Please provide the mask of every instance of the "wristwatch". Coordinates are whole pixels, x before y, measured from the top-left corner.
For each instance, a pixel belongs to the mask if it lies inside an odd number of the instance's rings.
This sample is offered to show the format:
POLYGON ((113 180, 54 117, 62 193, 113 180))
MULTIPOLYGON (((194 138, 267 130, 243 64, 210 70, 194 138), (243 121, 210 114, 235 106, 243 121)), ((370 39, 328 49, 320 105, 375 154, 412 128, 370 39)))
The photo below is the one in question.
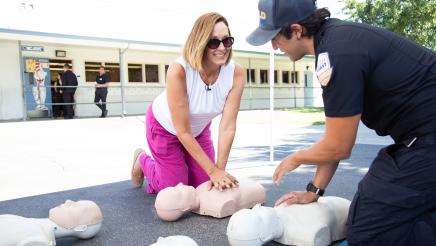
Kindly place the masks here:
POLYGON ((326 190, 321 189, 317 187, 311 182, 310 182, 307 184, 306 191, 315 193, 315 194, 319 196, 323 196, 323 195, 325 191, 326 190))

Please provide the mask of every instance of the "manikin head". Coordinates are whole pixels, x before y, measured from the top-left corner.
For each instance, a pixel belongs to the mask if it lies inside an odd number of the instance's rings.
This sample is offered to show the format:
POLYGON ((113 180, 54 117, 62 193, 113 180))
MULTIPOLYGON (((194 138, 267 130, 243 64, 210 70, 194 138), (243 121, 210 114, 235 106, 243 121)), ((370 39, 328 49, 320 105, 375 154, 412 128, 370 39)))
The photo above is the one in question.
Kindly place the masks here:
POLYGON ((163 220, 170 221, 174 221, 181 217, 184 214, 195 209, 199 207, 199 201, 194 187, 185 185, 181 183, 174 187, 168 187, 164 189, 159 192, 156 198, 155 206, 158 216, 163 220))
POLYGON ((102 213, 100 209, 97 204, 91 201, 87 200, 82 200, 75 202, 76 201, 67 200, 65 203, 58 206, 49 210, 49 219, 58 225, 64 227, 62 228, 71 229, 75 228, 79 226, 87 226, 99 224, 102 222, 102 213))
POLYGON ((164 237, 159 237, 156 243, 155 243, 149 246, 193 246, 198 246, 196 242, 192 239, 189 237, 181 235, 174 235, 176 236, 171 236, 163 238, 164 237))
POLYGON ((279 237, 283 234, 284 229, 282 223, 272 207, 264 207, 258 204, 252 208, 254 209, 243 209, 235 213, 230 219, 227 229, 227 234, 230 245, 245 246, 253 246, 262 245, 269 241, 279 237))

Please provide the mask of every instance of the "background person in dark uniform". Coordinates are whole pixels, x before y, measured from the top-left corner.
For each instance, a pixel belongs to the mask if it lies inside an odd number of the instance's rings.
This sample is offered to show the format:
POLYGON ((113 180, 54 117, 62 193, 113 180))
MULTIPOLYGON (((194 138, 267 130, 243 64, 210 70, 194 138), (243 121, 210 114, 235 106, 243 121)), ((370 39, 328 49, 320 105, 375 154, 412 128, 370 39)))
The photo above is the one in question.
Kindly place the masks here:
POLYGON ((109 80, 109 79, 106 73, 105 68, 104 66, 100 66, 99 70, 99 74, 96 78, 96 82, 95 86, 96 88, 95 93, 95 97, 94 101, 96 105, 100 108, 102 112, 100 117, 104 118, 105 117, 107 116, 108 111, 106 108, 106 100, 108 92, 109 80), (101 99, 101 104, 100 102, 101 99))
POLYGON ((350 208, 347 226, 347 241, 351 245, 433 245, 436 241, 436 223, 432 216, 436 207, 436 54, 403 37, 389 31, 364 24, 352 23, 329 18, 330 14, 325 8, 317 10, 312 0, 259 0, 260 25, 246 40, 253 45, 261 45, 271 40, 274 49, 279 49, 294 61, 301 59, 305 55, 316 55, 316 74, 322 86, 326 118, 325 135, 320 141, 310 147, 291 154, 284 159, 276 169, 272 179, 278 183, 284 174, 297 168, 302 164, 317 164, 317 171, 312 181, 308 184, 306 192, 290 192, 279 199, 276 203, 307 203, 314 202, 327 186, 335 172, 339 161, 349 157, 354 144, 360 120, 380 135, 389 135, 395 140, 394 144, 381 149, 359 186, 350 208))
POLYGON ((62 85, 62 73, 58 73, 56 80, 52 82, 51 93, 52 91, 52 102, 57 105, 53 105, 53 116, 54 118, 61 117, 63 114, 63 104, 62 106, 63 101, 62 94, 63 90, 62 85))
POLYGON ((64 109, 64 118, 67 119, 72 119, 74 115, 74 111, 73 107, 74 101, 74 95, 78 84, 76 75, 71 71, 71 67, 69 64, 65 64, 64 67, 64 73, 62 74, 63 92, 62 91, 63 98, 64 104, 65 102, 64 109))

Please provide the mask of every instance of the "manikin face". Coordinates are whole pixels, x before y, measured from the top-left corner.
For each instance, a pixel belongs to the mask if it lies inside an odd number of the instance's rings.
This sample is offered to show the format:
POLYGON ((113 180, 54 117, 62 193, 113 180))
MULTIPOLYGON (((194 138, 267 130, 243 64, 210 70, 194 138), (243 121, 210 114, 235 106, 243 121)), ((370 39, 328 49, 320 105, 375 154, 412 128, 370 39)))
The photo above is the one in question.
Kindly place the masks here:
MULTIPOLYGON (((206 63, 212 63, 216 65, 220 66, 225 64, 229 56, 231 49, 231 47, 228 48, 224 47, 223 43, 220 43, 219 47, 215 49, 211 49, 207 47, 206 46, 205 53, 205 57, 206 63)), ((229 33, 228 27, 226 26, 224 22, 219 22, 215 24, 213 31, 210 37, 210 39, 217 39, 222 40, 225 38, 230 36, 229 33)))
POLYGON ((180 182, 177 186, 173 187, 168 187, 164 189, 159 192, 156 198, 155 205, 156 211, 159 217, 163 220, 170 221, 174 221, 181 217, 183 214, 199 207, 199 201, 197 196, 196 191, 193 187, 184 185, 180 182))
POLYGON ((198 203, 198 199, 196 193, 195 188, 191 186, 184 185, 180 182, 174 189, 176 190, 178 194, 178 198, 181 206, 180 208, 184 211, 186 211, 192 209, 196 207, 198 203))
POLYGON ((156 198, 156 208, 160 210, 169 210, 188 211, 198 206, 199 203, 195 188, 191 186, 184 185, 180 182, 177 186, 173 187, 168 187, 164 189, 159 192, 156 198))
MULTIPOLYGON (((287 40, 285 36, 279 33, 271 41, 272 46, 274 50, 275 50, 279 49, 282 53, 283 52, 285 56, 289 57, 292 61, 296 61, 301 59, 306 53, 304 45, 303 40, 301 37, 301 29, 297 30, 293 30, 292 34, 291 39, 287 40)), ((302 27, 297 24, 292 25, 295 26, 300 27, 302 27)))
POLYGON ((67 200, 65 203, 58 206, 49 210, 49 219, 61 226, 65 228, 73 228, 79 225, 92 225, 97 224, 102 222, 102 216, 100 208, 94 202, 85 200, 74 202, 76 201, 67 200))

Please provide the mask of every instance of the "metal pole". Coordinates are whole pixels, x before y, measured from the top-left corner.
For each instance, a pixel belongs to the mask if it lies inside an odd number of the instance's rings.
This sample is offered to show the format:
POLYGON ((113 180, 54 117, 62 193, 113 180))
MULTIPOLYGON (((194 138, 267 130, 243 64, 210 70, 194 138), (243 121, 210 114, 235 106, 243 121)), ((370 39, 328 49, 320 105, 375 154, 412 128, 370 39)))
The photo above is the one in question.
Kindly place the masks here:
POLYGON ((22 54, 21 45, 21 40, 18 41, 19 56, 20 78, 22 86, 22 90, 23 108, 23 116, 22 120, 25 121, 27 120, 27 106, 25 94, 25 86, 26 88, 24 77, 24 73, 23 66, 24 66, 22 54))
POLYGON ((293 73, 291 77, 292 77, 293 86, 294 94, 294 108, 298 107, 297 106, 297 105, 296 102, 297 104, 296 96, 297 98, 296 91, 296 86, 297 82, 296 84, 297 81, 295 67, 295 61, 293 61, 293 73))
POLYGON ((269 75, 270 95, 270 165, 273 165, 274 157, 274 144, 273 139, 274 141, 273 134, 273 129, 274 119, 273 121, 274 113, 274 52, 272 49, 269 54, 269 69, 270 73, 269 75))
POLYGON ((124 54, 127 50, 129 47, 129 43, 126 48, 123 50, 122 51, 120 47, 119 50, 119 57, 120 75, 120 84, 121 102, 121 116, 124 117, 126 113, 125 108, 125 82, 126 84, 125 78, 124 54))

